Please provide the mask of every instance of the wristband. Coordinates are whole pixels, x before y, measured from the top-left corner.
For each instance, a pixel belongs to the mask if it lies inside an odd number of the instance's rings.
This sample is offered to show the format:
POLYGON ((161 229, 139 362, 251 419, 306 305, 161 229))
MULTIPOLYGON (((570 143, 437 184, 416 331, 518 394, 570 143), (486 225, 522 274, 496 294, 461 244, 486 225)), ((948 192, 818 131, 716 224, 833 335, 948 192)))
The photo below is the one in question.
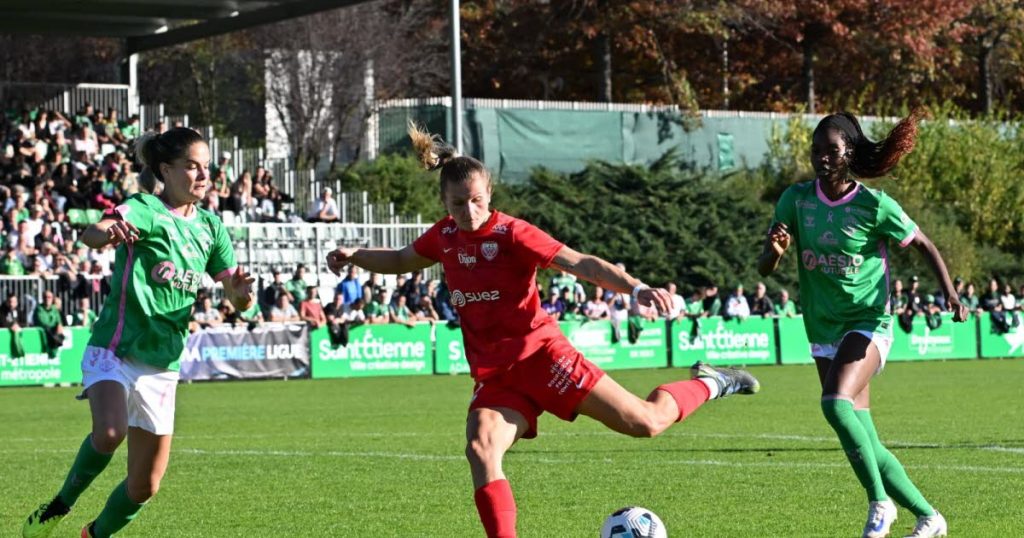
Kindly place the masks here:
POLYGON ((634 287, 631 293, 631 300, 634 305, 637 301, 638 295, 640 291, 650 287, 645 284, 641 283, 634 287))

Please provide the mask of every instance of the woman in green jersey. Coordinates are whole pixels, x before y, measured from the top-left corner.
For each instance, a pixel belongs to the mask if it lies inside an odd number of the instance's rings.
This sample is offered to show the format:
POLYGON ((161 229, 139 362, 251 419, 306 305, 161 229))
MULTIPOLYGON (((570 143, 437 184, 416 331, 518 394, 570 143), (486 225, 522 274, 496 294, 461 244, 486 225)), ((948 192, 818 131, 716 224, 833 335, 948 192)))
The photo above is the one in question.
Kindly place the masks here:
POLYGON ((162 134, 147 133, 136 142, 136 155, 164 186, 159 197, 140 193, 132 196, 83 232, 82 241, 93 249, 116 244, 116 261, 109 295, 96 322, 82 362, 84 390, 81 397, 89 399, 93 431, 84 439, 59 494, 30 515, 23 528, 24 538, 48 537, 96 476, 103 471, 124 439, 128 438, 128 470, 126 479, 115 487, 101 513, 82 530, 81 537, 108 537, 128 524, 156 492, 167 467, 173 429, 178 363, 184 350, 191 310, 205 272, 224 284, 225 294, 238 310, 248 309, 254 300, 249 288, 254 280, 236 265, 229 236, 219 217, 196 206, 210 187, 208 145, 198 133, 188 128, 174 128, 162 134))
POLYGON ((806 329, 822 387, 821 405, 869 499, 869 514, 863 537, 886 537, 897 514, 894 500, 914 513, 918 520, 911 536, 946 536, 947 523, 912 483, 898 460, 880 443, 869 410, 869 380, 883 368, 892 340, 892 314, 889 308, 889 279, 888 243, 894 242, 903 247, 912 245, 927 259, 948 299, 955 321, 965 321, 967 313, 953 286, 939 251, 892 198, 853 179, 881 177, 894 168, 902 157, 913 149, 917 134, 917 114, 902 120, 882 142, 874 143, 865 136, 856 118, 845 112, 824 117, 813 133, 811 160, 817 179, 792 185, 781 196, 758 263, 759 272, 766 276, 777 268, 780 258, 791 245, 798 247, 800 291, 806 329))

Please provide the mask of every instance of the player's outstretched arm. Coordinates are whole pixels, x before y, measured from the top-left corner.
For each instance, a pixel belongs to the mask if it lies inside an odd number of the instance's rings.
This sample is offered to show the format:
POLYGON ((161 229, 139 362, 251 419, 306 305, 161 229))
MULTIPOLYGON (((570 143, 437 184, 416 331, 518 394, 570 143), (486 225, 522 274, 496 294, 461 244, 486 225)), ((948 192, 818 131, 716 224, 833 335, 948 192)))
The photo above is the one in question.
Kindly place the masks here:
POLYGON ((954 321, 961 322, 967 320, 968 308, 959 301, 959 297, 951 281, 946 265, 939 251, 928 237, 918 229, 912 242, 913 246, 922 254, 932 269, 938 280, 952 312, 954 321))
POLYGON ((400 250, 386 249, 352 248, 346 247, 338 248, 327 255, 328 268, 335 274, 340 276, 346 265, 351 264, 372 272, 387 274, 398 274, 416 271, 426 268, 434 264, 433 260, 420 256, 415 250, 411 244, 400 250))
POLYGON ((629 274, 621 268, 595 256, 578 252, 564 245, 553 259, 552 264, 555 268, 564 270, 605 289, 621 293, 631 293, 634 300, 645 306, 655 306, 659 312, 665 312, 671 310, 671 295, 665 290, 661 288, 648 288, 643 282, 629 274))
POLYGON ((133 225, 125 220, 117 218, 104 218, 100 222, 90 225, 82 234, 81 239, 89 248, 98 249, 110 244, 115 246, 123 242, 130 244, 139 236, 139 230, 133 225))

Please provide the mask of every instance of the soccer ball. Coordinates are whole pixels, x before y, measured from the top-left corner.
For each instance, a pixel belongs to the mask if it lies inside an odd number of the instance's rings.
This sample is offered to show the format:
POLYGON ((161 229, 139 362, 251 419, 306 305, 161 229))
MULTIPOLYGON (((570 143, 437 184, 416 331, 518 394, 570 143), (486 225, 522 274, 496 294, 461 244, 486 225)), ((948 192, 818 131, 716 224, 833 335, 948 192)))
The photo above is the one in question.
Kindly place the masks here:
POLYGON ((658 516, 646 508, 633 506, 620 509, 616 511, 605 520, 600 533, 600 538, 667 538, 667 532, 664 525, 658 516))

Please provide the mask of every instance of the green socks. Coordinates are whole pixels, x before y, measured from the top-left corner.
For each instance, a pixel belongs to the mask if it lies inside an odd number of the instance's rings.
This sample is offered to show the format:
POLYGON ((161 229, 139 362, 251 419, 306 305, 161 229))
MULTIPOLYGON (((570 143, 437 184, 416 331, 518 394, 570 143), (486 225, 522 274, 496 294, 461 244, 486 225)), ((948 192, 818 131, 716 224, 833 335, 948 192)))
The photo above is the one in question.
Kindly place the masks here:
POLYGON ((855 410, 856 416, 870 439, 874 453, 885 489, 897 503, 911 510, 915 516, 932 516, 936 512, 908 477, 903 467, 895 456, 880 443, 869 409, 855 410))
POLYGON ((86 437, 81 446, 70 471, 58 495, 63 502, 69 507, 73 506, 80 496, 89 486, 92 482, 105 468, 113 457, 113 453, 109 454, 100 453, 92 446, 91 434, 86 437))
POLYGON ((821 406, 825 417, 839 437, 840 442, 855 473, 868 495, 868 500, 874 502, 883 501, 888 499, 878 467, 870 436, 855 414, 852 401, 842 399, 822 399, 821 406))
POLYGON ((124 480, 114 488, 104 508, 95 521, 92 531, 94 538, 107 538, 120 530, 134 520, 145 504, 135 503, 128 496, 124 480))

